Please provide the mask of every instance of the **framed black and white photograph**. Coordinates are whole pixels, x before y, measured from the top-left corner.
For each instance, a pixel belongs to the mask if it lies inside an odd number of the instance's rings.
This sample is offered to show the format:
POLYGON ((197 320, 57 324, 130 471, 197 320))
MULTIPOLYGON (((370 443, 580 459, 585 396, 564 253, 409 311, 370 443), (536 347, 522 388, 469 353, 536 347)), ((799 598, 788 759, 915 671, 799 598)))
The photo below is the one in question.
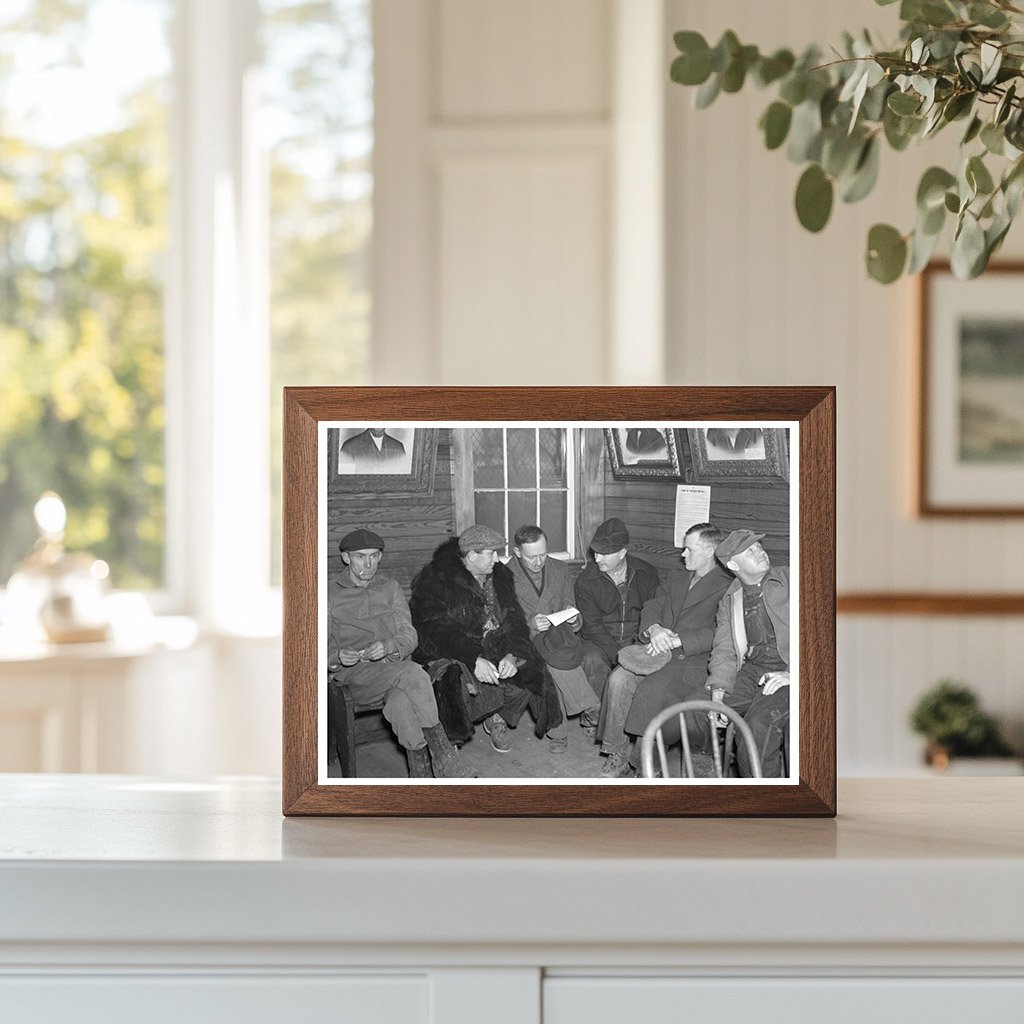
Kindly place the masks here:
POLYGON ((834 463, 831 390, 761 389, 753 393, 745 450, 790 450, 794 473, 718 479, 707 487, 680 487, 687 468, 675 439, 709 435, 720 389, 299 389, 286 389, 286 476, 298 489, 285 495, 285 813, 396 814, 828 814, 834 812, 834 595, 814 592, 834 585, 834 483, 820 468, 834 463), (400 494, 365 489, 363 475, 336 471, 346 440, 370 441, 379 456, 388 437, 401 442, 431 438, 430 486, 400 494), (625 450, 672 464, 672 474, 623 476, 625 450), (813 454, 810 473, 799 470, 806 454, 813 454))
POLYGON ((760 427, 741 422, 686 429, 693 469, 693 478, 695 483, 708 483, 716 480, 751 481, 787 480, 789 475, 789 438, 785 432, 773 427, 760 427))
POLYGON ((919 300, 919 401, 917 459, 917 512, 922 516, 962 516, 995 517, 1024 515, 1024 307, 1020 298, 1024 280, 1024 263, 991 264, 982 278, 959 281, 946 263, 933 263, 921 274, 919 300))
POLYGON ((435 432, 433 428, 362 423, 354 425, 342 425, 330 431, 327 437, 328 476, 332 480, 344 478, 346 491, 374 494, 382 498, 392 496, 398 497, 408 494, 429 494, 433 486, 435 447, 435 432))
POLYGON ((683 473, 673 430, 664 426, 648 424, 625 427, 605 427, 605 436, 610 463, 613 476, 620 479, 639 478, 653 478, 680 479, 683 473))

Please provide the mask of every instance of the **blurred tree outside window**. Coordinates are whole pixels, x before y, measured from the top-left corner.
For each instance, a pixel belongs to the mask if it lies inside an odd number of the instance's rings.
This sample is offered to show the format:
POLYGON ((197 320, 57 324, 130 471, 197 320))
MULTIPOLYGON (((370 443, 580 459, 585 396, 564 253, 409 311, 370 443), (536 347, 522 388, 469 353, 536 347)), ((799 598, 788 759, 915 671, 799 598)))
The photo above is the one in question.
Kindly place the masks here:
POLYGON ((167 247, 168 195, 168 120, 171 98, 171 0, 6 0, 0 10, 0 566, 0 587, 36 539, 31 508, 44 490, 58 490, 68 506, 67 547, 89 551, 109 562, 113 585, 123 588, 159 588, 164 582, 165 531, 163 270, 167 247))
POLYGON ((271 467, 271 571, 274 584, 280 579, 281 481, 281 387, 288 385, 359 385, 368 381, 371 300, 370 247, 372 221, 373 53, 370 0, 261 0, 263 61, 261 127, 269 164, 269 307, 271 467))

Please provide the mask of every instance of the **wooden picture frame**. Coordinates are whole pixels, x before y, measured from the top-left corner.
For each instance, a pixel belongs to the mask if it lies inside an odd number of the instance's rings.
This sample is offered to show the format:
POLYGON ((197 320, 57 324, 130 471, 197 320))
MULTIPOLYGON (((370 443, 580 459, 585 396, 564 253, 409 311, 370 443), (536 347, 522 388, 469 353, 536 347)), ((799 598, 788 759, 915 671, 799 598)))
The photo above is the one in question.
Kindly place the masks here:
POLYGON ((996 518, 1024 516, 1024 307, 1019 300, 1024 282, 1024 262, 993 262, 981 277, 965 282, 955 278, 948 263, 935 261, 919 275, 918 298, 916 461, 914 510, 919 517, 996 518))
POLYGON ((770 428, 750 428, 742 424, 716 425, 688 429, 687 434, 693 467, 693 483, 703 484, 726 479, 735 482, 746 482, 768 479, 789 480, 788 456, 784 431, 770 428))
MULTIPOLYGON (((827 387, 763 388, 286 388, 284 395, 284 511, 283 812, 287 815, 411 816, 834 816, 836 812, 835 633, 835 390, 827 387), (328 780, 322 776, 320 753, 327 731, 326 702, 319 701, 327 571, 332 554, 323 540, 328 509, 326 498, 326 425, 372 421, 422 425, 481 423, 579 424, 593 435, 595 427, 636 422, 663 422, 684 429, 696 421, 745 420, 790 429, 793 441, 792 520, 794 637, 793 727, 793 774, 789 780, 656 780, 520 780, 517 785, 483 778, 464 783, 446 780, 328 780)), ((392 501, 381 505, 382 515, 399 515, 392 501)), ((414 524, 402 523, 407 543, 415 537, 414 524)))
POLYGON ((400 428, 393 436, 385 430, 383 440, 400 447, 393 458, 382 457, 386 449, 382 448, 379 455, 372 454, 373 440, 363 440, 376 426, 368 423, 359 423, 346 428, 335 428, 328 431, 328 478, 333 482, 344 476, 345 484, 355 493, 374 494, 380 497, 397 497, 410 494, 432 494, 436 451, 435 430, 428 428, 400 428), (371 447, 371 454, 363 458, 345 455, 344 448, 354 442, 371 447))
POLYGON ((661 478, 681 481, 684 477, 674 430, 663 426, 647 425, 641 426, 605 427, 605 441, 613 475, 617 479, 649 479, 661 478))

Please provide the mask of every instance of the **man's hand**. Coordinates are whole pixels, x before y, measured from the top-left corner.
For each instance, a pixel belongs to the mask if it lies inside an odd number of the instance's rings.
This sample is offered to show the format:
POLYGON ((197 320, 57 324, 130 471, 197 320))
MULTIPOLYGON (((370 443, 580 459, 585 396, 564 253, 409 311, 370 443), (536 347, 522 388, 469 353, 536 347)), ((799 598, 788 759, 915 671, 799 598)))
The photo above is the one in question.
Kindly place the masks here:
POLYGON ((361 652, 357 650, 341 648, 338 653, 339 663, 345 667, 350 667, 358 663, 361 659, 361 652))
MULTIPOLYGON (((713 728, 728 726, 729 720, 725 714, 713 711, 708 713, 713 728)), ((713 689, 711 695, 711 700, 717 703, 722 703, 725 691, 721 689, 713 689)))
POLYGON ((764 674, 758 682, 758 686, 761 686, 764 695, 771 695, 781 688, 790 686, 790 675, 788 671, 778 671, 764 674))
POLYGON ((481 682, 492 685, 496 685, 499 681, 499 676, 497 667, 491 662, 481 657, 478 657, 474 671, 475 678, 481 682))
POLYGON ((518 665, 515 656, 511 654, 508 654, 502 658, 498 666, 498 676, 502 679, 508 678, 515 675, 518 670, 518 665))
POLYGON ((648 645, 648 654, 667 653, 677 646, 681 646, 678 634, 662 626, 655 624, 649 630, 650 641, 648 645))
POLYGON ((552 624, 550 619, 546 616, 542 614, 535 615, 533 620, 534 628, 539 632, 544 632, 550 628, 552 624))
POLYGON ((385 657, 385 649, 382 641, 376 641, 362 651, 362 659, 366 661, 379 661, 385 657))

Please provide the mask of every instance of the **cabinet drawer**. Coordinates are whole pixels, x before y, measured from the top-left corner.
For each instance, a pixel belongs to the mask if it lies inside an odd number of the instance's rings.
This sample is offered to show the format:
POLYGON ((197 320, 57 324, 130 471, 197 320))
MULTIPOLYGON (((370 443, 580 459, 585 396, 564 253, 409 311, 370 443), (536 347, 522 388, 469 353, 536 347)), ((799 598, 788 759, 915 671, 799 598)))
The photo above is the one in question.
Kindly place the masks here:
POLYGON ((633 977, 608 978, 586 977, 549 977, 544 984, 544 1024, 575 1024, 589 1020, 677 1020, 748 1020, 763 1024, 792 1024, 796 1020, 812 1020, 817 1024, 863 1024, 871 1020, 883 1024, 943 1024, 984 1018, 986 1024, 1019 1024, 1024 1017, 1024 979, 978 978, 946 979, 755 978, 633 977))
POLYGON ((268 977, 242 975, 194 976, 116 975, 73 976, 50 974, 24 977, 0 977, 0 1019, 21 1024, 50 1024, 61 1019, 86 1024, 119 1024, 123 1021, 139 1020, 149 1024, 233 1024, 347 1024, 427 1024, 429 989, 426 975, 334 975, 326 977, 283 975, 268 977))

